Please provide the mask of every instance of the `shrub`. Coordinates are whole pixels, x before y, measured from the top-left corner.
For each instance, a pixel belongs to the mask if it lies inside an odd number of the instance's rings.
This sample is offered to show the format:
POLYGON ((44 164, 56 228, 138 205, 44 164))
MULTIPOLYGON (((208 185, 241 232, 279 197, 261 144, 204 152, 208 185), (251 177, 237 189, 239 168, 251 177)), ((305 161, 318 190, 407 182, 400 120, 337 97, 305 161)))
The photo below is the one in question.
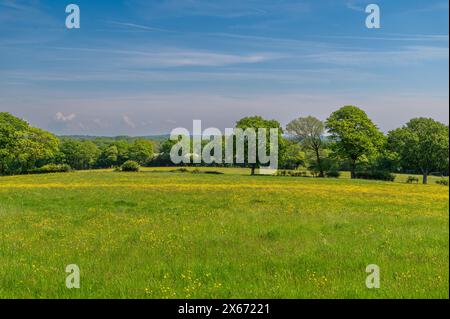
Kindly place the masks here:
POLYGON ((395 175, 389 172, 385 171, 367 171, 363 172, 358 172, 356 173, 356 177, 360 179, 378 180, 387 181, 394 181, 395 179, 395 175))
POLYGON ((137 172, 140 170, 140 166, 137 162, 130 160, 129 160, 122 164, 121 168, 123 172, 137 172))
POLYGON ((30 171, 30 173, 38 174, 53 173, 67 172, 71 171, 71 167, 69 165, 65 164, 48 164, 41 167, 37 168, 36 168, 30 171))
POLYGON ((441 180, 437 180, 436 183, 440 185, 449 186, 449 180, 445 179, 439 179, 441 180))
POLYGON ((279 170, 278 173, 279 176, 286 176, 287 172, 286 170, 279 170))
POLYGON ((277 172, 277 176, 283 176, 300 177, 307 177, 307 172, 303 171, 293 170, 280 170, 278 171, 277 172))
POLYGON ((331 171, 328 171, 325 173, 326 177, 331 178, 339 178, 341 174, 339 171, 335 170, 331 171))

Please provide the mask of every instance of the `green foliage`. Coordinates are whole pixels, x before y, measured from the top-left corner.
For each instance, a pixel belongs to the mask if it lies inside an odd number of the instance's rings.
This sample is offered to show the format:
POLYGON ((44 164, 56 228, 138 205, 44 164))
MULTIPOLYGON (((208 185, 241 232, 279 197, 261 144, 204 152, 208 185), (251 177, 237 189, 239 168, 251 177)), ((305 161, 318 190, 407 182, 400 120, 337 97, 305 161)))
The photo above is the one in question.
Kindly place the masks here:
POLYGON ((376 180, 389 181, 393 182, 395 179, 395 175, 389 172, 385 171, 365 171, 361 172, 357 172, 356 174, 356 178, 363 179, 376 180))
MULTIPOLYGON (((261 128, 266 128, 266 142, 267 154, 270 150, 274 146, 270 144, 270 129, 273 128, 278 129, 278 158, 281 159, 284 157, 285 147, 285 142, 282 136, 283 131, 279 122, 275 120, 267 120, 259 116, 254 116, 250 117, 246 117, 241 119, 236 123, 236 127, 244 130, 250 128, 257 130, 261 128)), ((247 155, 248 145, 245 141, 245 160, 247 164, 251 167, 252 171, 252 176, 255 172, 255 168, 262 166, 259 161, 257 156, 257 163, 253 164, 247 163, 247 155)), ((259 145, 260 141, 257 133, 256 145, 259 145)))
POLYGON ((169 139, 161 143, 159 150, 159 153, 153 161, 153 165, 170 166, 174 165, 173 164, 170 158, 170 152, 172 148, 177 142, 178 141, 171 140, 169 139))
POLYGON ((41 167, 33 169, 29 172, 36 174, 53 173, 71 172, 71 168, 69 165, 65 164, 48 164, 41 167))
POLYGON ((441 180, 437 180, 436 183, 437 184, 445 186, 449 186, 449 180, 447 179, 439 179, 441 180))
POLYGON ((112 144, 107 146, 102 150, 98 160, 98 166, 101 167, 112 167, 118 165, 119 153, 117 146, 112 144))
POLYGON ((449 163, 449 127, 430 118, 416 118, 411 120, 403 127, 389 132, 388 137, 388 148, 392 151, 398 153, 402 167, 406 169, 411 169, 416 170, 422 173, 424 177, 424 183, 427 184, 427 175, 434 171, 448 171, 449 163))
POLYGON ((338 178, 342 175, 341 174, 338 170, 330 170, 332 171, 327 171, 325 174, 326 177, 331 178, 338 178))
POLYGON ((44 165, 52 160, 55 156, 58 150, 58 139, 50 133, 36 128, 30 127, 26 122, 15 117, 7 113, 0 113, 0 174, 16 174, 25 173, 35 168, 35 167, 44 165))
POLYGON ((354 106, 345 106, 335 112, 327 119, 326 124, 331 140, 333 141, 332 148, 336 155, 345 159, 351 163, 352 177, 355 177, 356 166, 359 162, 363 161, 376 154, 383 149, 385 142, 385 137, 378 129, 374 123, 372 122, 364 111, 354 106))
POLYGON ((63 139, 60 146, 60 162, 67 164, 73 168, 78 170, 83 169, 89 169, 93 167, 100 155, 100 151, 96 144, 89 140, 85 141, 80 141, 69 139, 63 139))
MULTIPOLYGON (((321 166, 319 168, 318 161, 314 160, 309 161, 308 169, 312 174, 313 176, 317 176, 322 177, 320 173, 321 169, 326 177, 329 171, 330 172, 334 172, 339 171, 339 164, 337 160, 333 158, 327 157, 323 158, 322 158, 320 162, 321 166)), ((315 157, 314 154, 313 157, 315 157)))
POLYGON ((130 146, 128 150, 128 159, 135 161, 141 165, 145 164, 149 162, 153 159, 153 145, 150 141, 142 140, 136 140, 130 146))
POLYGON ((310 150, 314 153, 316 159, 316 163, 315 167, 317 168, 318 174, 320 177, 324 177, 324 169, 322 163, 321 153, 323 146, 323 137, 325 130, 324 124, 318 119, 311 116, 303 118, 299 118, 292 121, 287 125, 286 129, 288 133, 295 137, 296 140, 300 142, 303 147, 310 150))
POLYGON ((285 150, 282 154, 282 156, 280 159, 280 168, 292 169, 296 169, 300 166, 304 166, 306 163, 305 156, 305 152, 303 152, 301 146, 297 143, 284 139, 285 150))
POLYGON ((129 160, 127 161, 121 165, 121 170, 124 172, 137 172, 140 170, 140 166, 139 163, 136 162, 131 160, 129 160))
POLYGON ((278 176, 282 176, 299 177, 306 177, 308 176, 307 172, 303 171, 293 170, 278 170, 276 174, 278 176))

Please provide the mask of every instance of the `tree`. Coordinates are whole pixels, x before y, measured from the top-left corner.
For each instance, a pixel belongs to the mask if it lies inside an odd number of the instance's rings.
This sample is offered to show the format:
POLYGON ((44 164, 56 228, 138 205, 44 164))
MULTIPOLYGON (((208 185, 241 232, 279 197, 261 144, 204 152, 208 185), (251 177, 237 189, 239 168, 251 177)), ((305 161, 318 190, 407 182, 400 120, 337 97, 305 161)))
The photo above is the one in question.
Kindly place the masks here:
POLYGON ((323 135, 325 130, 324 125, 320 120, 311 116, 307 116, 309 117, 299 118, 294 120, 289 123, 286 128, 287 132, 295 137, 304 147, 313 151, 316 157, 317 167, 319 171, 319 177, 324 177, 324 171, 321 157, 321 153, 323 142, 322 143, 323 135))
POLYGON ((300 166, 304 166, 306 161, 305 160, 305 152, 302 151, 301 146, 297 143, 287 140, 285 140, 285 151, 283 152, 283 156, 280 160, 280 165, 282 168, 291 169, 296 169, 300 166))
POLYGON ((0 174, 15 174, 24 173, 48 163, 53 159, 58 150, 58 139, 50 133, 30 126, 27 122, 17 118, 8 113, 0 113, 0 174))
MULTIPOLYGON (((239 120, 236 125, 236 128, 244 130, 249 129, 254 129, 256 133, 258 129, 262 128, 266 128, 266 147, 269 151, 271 147, 270 142, 270 129, 273 128, 278 129, 278 157, 282 158, 285 147, 284 146, 284 142, 282 136, 283 131, 279 122, 275 120, 267 120, 259 116, 255 116, 251 117, 246 117, 239 120)), ((265 163, 260 163, 259 159, 260 153, 257 157, 256 163, 248 163, 247 159, 248 146, 247 140, 246 138, 245 145, 246 155, 245 153, 246 162, 251 168, 251 174, 254 175, 257 167, 265 163)), ((258 134, 256 134, 256 146, 258 146, 260 142, 258 138, 258 134)))
POLYGON ((438 171, 444 171, 448 170, 449 160, 449 127, 430 118, 416 118, 411 120, 403 127, 389 132, 388 137, 388 145, 389 149, 399 154, 401 164, 404 168, 415 169, 421 172, 423 176, 423 183, 427 184, 429 172, 438 171))
POLYGON ((168 139, 163 142, 160 146, 159 150, 159 154, 157 156, 156 162, 160 165, 173 165, 172 160, 171 162, 170 153, 172 148, 176 143, 177 145, 177 141, 168 139))
POLYGON ((116 146, 118 153, 117 165, 121 165, 129 159, 129 146, 130 146, 128 142, 124 140, 118 140, 118 141, 113 143, 112 145, 116 146))
POLYGON ((98 164, 98 166, 103 167, 110 167, 114 166, 118 164, 118 159, 119 153, 118 149, 116 145, 109 145, 103 149, 99 157, 98 164))
POLYGON ((97 160, 100 154, 100 151, 96 144, 91 141, 79 141, 71 139, 64 139, 61 144, 60 148, 62 161, 70 166, 75 169, 88 169, 93 167, 97 160))
POLYGON ((147 163, 152 160, 154 154, 153 153, 153 145, 150 141, 144 140, 137 140, 129 147, 128 152, 128 156, 129 160, 135 161, 141 165, 147 163))
POLYGON ((365 160, 374 155, 382 149, 385 143, 385 137, 378 129, 374 123, 370 119, 364 111, 354 106, 344 106, 329 117, 326 122, 326 127, 333 142, 331 146, 333 151, 336 155, 348 160, 351 167, 351 177, 356 179, 356 169, 357 165, 360 161, 365 160))

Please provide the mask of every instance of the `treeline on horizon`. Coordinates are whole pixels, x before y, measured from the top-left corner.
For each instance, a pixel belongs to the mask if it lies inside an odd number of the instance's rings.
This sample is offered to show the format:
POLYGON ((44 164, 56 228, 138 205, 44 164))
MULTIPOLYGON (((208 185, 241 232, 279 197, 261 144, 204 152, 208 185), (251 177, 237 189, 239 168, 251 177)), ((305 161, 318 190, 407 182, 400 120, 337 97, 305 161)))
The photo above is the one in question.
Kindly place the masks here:
MULTIPOLYGON (((311 116, 294 119, 283 129, 278 121, 265 119, 259 116, 245 117, 237 122, 236 128, 279 128, 279 169, 306 171, 317 177, 338 177, 341 171, 351 171, 351 178, 362 178, 392 180, 392 173, 423 174, 423 182, 427 183, 427 175, 449 176, 449 126, 429 118, 414 118, 401 127, 383 134, 364 111, 354 106, 345 106, 331 114, 325 122, 311 116)), ((4 111, 0 116, 0 175, 7 175, 61 171, 119 167, 129 160, 143 166, 174 166, 170 158, 170 151, 175 142, 165 136, 135 138, 126 136, 112 137, 56 136, 41 129, 32 127, 26 122, 4 111)), ((253 174, 260 164, 226 164, 216 163, 209 166, 221 166, 250 167, 253 174)), ((202 164, 179 164, 185 166, 206 165, 202 164)), ((206 140, 201 144, 208 144, 206 140)))

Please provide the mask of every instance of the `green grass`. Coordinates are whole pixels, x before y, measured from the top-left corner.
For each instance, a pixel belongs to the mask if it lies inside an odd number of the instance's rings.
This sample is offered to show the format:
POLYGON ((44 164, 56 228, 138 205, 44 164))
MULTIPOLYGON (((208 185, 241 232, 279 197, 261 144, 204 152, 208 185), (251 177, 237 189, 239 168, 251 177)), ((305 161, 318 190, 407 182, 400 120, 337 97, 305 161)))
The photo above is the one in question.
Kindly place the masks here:
POLYGON ((140 173, 120 173, 108 171, 98 171, 28 176, 0 177, 0 298, 311 298, 449 298, 449 206, 448 187, 436 185, 414 185, 357 180, 246 176, 250 170, 231 169, 224 175, 174 173, 152 168, 140 173), (68 290, 65 286, 65 266, 74 263, 81 268, 81 289, 68 290), (381 289, 367 289, 365 285, 367 264, 378 264, 381 269, 381 289))
MULTIPOLYGON (((203 172, 204 171, 216 171, 221 172, 225 174, 238 175, 250 175, 250 168, 234 168, 212 167, 186 167, 187 170, 191 172, 192 170, 198 169, 203 172)), ((145 172, 167 172, 174 171, 180 168, 174 167, 142 167, 141 170, 145 172)), ((406 183, 409 176, 413 176, 418 177, 420 183, 422 183, 422 175, 412 174, 395 174, 396 177, 395 182, 406 183)), ((428 184, 435 184, 437 180, 446 179, 450 179, 447 177, 441 177, 430 175, 428 178, 428 184)), ((350 179, 350 172, 344 170, 341 174, 340 178, 346 179, 350 179)), ((311 177, 313 176, 310 173, 307 174, 311 177)), ((112 171, 110 170, 102 170, 105 171, 112 171)))

